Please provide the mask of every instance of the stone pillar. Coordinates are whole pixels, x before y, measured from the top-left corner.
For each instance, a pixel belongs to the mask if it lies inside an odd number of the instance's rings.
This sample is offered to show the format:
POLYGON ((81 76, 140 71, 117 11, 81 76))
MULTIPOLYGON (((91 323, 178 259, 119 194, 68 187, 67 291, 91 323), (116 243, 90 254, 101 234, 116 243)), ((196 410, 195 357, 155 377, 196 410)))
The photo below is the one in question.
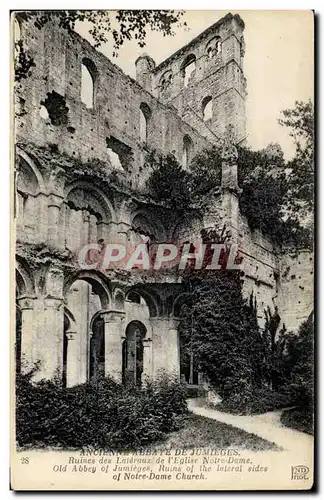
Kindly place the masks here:
POLYGON ((224 142, 222 153, 222 180, 221 184, 222 192, 222 209, 224 216, 224 221, 232 243, 239 244, 239 204, 238 195, 240 191, 238 184, 237 162, 238 158, 238 153, 234 143, 234 137, 233 126, 228 126, 227 135, 224 142))
POLYGON ((168 360, 167 344, 168 328, 168 318, 164 317, 156 317, 154 318, 150 318, 150 322, 152 327, 152 370, 154 379, 158 378, 162 373, 162 372, 169 373, 168 360))
POLYGON ((81 236, 81 240, 83 244, 83 245, 87 245, 89 243, 89 239, 90 221, 90 214, 87 210, 83 210, 82 212, 83 220, 83 233, 81 236))
POLYGON ((47 235, 48 219, 48 201, 47 196, 43 193, 39 193, 37 197, 39 214, 40 214, 38 222, 38 236, 37 241, 42 242, 46 242, 47 235))
POLYGON ((60 211, 63 200, 63 198, 57 195, 51 194, 49 198, 48 207, 48 244, 51 246, 59 247, 59 227, 60 211))
POLYGON ((67 387, 71 387, 76 385, 80 383, 79 376, 79 344, 76 332, 69 330, 65 332, 68 342, 67 347, 66 370, 66 383, 67 387))
POLYGON ((168 371, 170 375, 175 376, 176 379, 180 381, 180 343, 179 339, 178 328, 179 320, 170 317, 169 322, 169 326, 167 338, 168 363, 168 371))
POLYGON ((39 374, 39 378, 62 380, 63 368, 63 327, 64 323, 63 308, 63 298, 58 298, 46 297, 44 300, 44 321, 41 327, 38 331, 38 355, 41 362, 41 373, 39 374))
POLYGON ((21 320, 21 371, 26 373, 32 369, 37 360, 35 349, 35 338, 36 336, 34 320, 34 299, 30 297, 25 296, 18 299, 22 317, 21 320))
POLYGON ((109 376, 118 382, 122 382, 122 339, 124 336, 124 330, 123 321, 125 314, 124 312, 116 311, 108 311, 102 315, 104 320, 105 350, 105 376, 109 376))
POLYGON ((120 222, 117 227, 117 242, 120 244, 127 246, 128 243, 127 238, 128 233, 130 226, 130 225, 124 222, 120 222))
POLYGON ((144 338, 143 341, 143 346, 144 350, 143 355, 143 370, 142 379, 144 383, 148 380, 152 379, 153 375, 152 353, 152 339, 148 338, 144 338))

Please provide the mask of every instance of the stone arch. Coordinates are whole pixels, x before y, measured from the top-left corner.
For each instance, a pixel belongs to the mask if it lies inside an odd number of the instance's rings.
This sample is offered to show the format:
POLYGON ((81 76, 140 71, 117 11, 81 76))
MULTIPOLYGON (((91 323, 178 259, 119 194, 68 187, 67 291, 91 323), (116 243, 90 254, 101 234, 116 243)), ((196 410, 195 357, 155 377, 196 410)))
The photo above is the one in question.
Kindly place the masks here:
POLYGON ((189 164, 192 158, 194 149, 194 145, 192 140, 190 136, 186 134, 183 138, 183 150, 182 163, 184 168, 188 167, 189 164))
POLYGON ((204 226, 203 223, 203 219, 200 214, 193 216, 188 216, 180 220, 174 227, 172 235, 172 239, 175 243, 179 244, 187 242, 193 243, 195 242, 191 240, 200 240, 201 237, 200 234, 204 226))
MULTIPOLYGON (((103 219, 110 220, 114 222, 116 221, 116 217, 115 210, 113 204, 103 192, 95 186, 89 182, 85 181, 80 181, 78 180, 73 182, 66 187, 65 194, 65 199, 68 204, 69 199, 69 195, 75 190, 83 191, 85 193, 89 193, 91 201, 97 201, 95 206, 99 209, 97 211, 94 207, 94 211, 99 212, 103 219)), ((81 201, 86 203, 86 197, 81 201)), ((84 208, 81 205, 80 208, 84 208)))
POLYGON ((18 161, 18 170, 19 172, 20 168, 24 166, 31 170, 37 181, 38 188, 37 192, 41 192, 46 193, 46 189, 44 180, 42 175, 36 163, 25 151, 18 147, 16 149, 16 157, 18 161), (24 162, 23 164, 21 160, 25 161, 24 162))
POLYGON ((164 72, 159 81, 159 87, 161 92, 164 92, 172 83, 173 78, 173 74, 171 70, 168 70, 164 72))
POLYGON ((71 311, 65 305, 64 308, 64 314, 67 318, 69 322, 69 328, 71 328, 74 332, 75 330, 75 318, 71 311))
POLYGON ((114 306, 117 310, 122 311, 124 310, 125 296, 124 292, 120 289, 116 289, 114 292, 114 306))
POLYGON ((30 296, 34 296, 35 292, 35 288, 33 276, 32 272, 27 263, 22 260, 17 258, 16 261, 16 287, 18 294, 19 292, 19 297, 26 295, 30 296))
POLYGON ((128 289, 126 296, 126 300, 129 292, 136 292, 139 296, 143 298, 147 306, 149 311, 150 317, 156 317, 161 313, 162 309, 162 302, 160 296, 153 291, 153 290, 141 285, 135 285, 128 289))
POLYGON ((203 120, 206 121, 212 118, 213 114, 213 104, 212 97, 210 96, 206 96, 202 101, 201 111, 202 111, 203 120))
POLYGON ((221 37, 219 36, 214 36, 211 40, 210 39, 206 45, 206 53, 208 58, 211 59, 221 53, 222 47, 221 37))
POLYGON ((147 142, 148 128, 149 121, 151 117, 152 113, 150 108, 146 103, 142 102, 140 105, 140 140, 146 143, 147 142))
POLYGON ((107 310, 112 302, 111 297, 111 293, 110 286, 109 282, 104 274, 99 271, 93 270, 82 270, 68 276, 65 280, 63 289, 64 293, 64 297, 66 297, 73 283, 79 280, 82 280, 90 284, 97 295, 99 296, 102 309, 107 310))
POLYGON ((151 242, 154 241, 164 240, 166 236, 166 232, 162 223, 155 215, 145 210, 138 209, 133 215, 131 221, 131 226, 133 230, 139 234, 145 235, 149 237, 151 242))
POLYGON ((89 367, 89 378, 92 379, 98 376, 105 376, 105 356, 106 352, 105 341, 105 329, 103 316, 103 312, 102 310, 95 313, 91 320, 90 325, 91 339, 90 337, 89 360, 88 359, 89 367))
POLYGON ((196 67, 196 58, 195 54, 191 53, 192 54, 187 55, 180 67, 180 71, 183 79, 184 86, 187 87, 192 76, 195 71, 196 67))
POLYGON ((109 224, 116 220, 115 210, 112 203, 100 189, 86 181, 76 181, 67 186, 65 193, 65 241, 67 248, 73 251, 77 251, 87 243, 107 239, 109 234, 109 224))
POLYGON ((175 318, 179 317, 181 308, 188 299, 189 299, 190 302, 191 294, 188 292, 183 292, 176 297, 173 302, 171 311, 170 315, 175 318))
POLYGON ((125 340, 123 341, 122 356, 122 379, 124 384, 133 384, 141 387, 144 364, 144 348, 143 341, 147 334, 147 330, 145 326, 141 321, 135 320, 129 322, 125 331, 125 340))
POLYGON ((90 59, 84 56, 82 60, 81 73, 81 101, 85 104, 87 108, 93 108, 95 103, 95 83, 98 75, 98 71, 94 62, 90 59))

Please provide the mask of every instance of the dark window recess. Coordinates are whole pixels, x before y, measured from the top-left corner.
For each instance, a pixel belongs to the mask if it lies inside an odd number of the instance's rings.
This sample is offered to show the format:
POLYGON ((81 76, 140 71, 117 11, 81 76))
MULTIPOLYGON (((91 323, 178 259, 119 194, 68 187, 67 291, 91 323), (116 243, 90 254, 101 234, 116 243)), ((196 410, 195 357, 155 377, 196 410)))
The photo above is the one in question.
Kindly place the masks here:
POLYGON ((128 171, 133 160, 133 157, 132 148, 112 136, 108 137, 106 137, 106 141, 108 149, 112 150, 116 155, 118 155, 120 163, 125 170, 128 171))
POLYGON ((139 294, 135 292, 131 291, 127 296, 127 300, 134 303, 140 304, 141 302, 141 298, 139 294))
POLYGON ((66 105, 65 98, 53 90, 52 92, 47 93, 46 99, 39 104, 43 105, 47 109, 48 115, 50 120, 52 124, 56 126, 63 125, 68 123, 68 115, 69 109, 66 105))

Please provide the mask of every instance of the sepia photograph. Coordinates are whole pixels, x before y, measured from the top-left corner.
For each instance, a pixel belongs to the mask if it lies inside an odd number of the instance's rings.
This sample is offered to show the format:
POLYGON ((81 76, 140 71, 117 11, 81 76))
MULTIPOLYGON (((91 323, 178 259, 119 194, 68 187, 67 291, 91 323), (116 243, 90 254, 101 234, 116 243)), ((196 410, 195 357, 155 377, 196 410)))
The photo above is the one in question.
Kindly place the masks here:
POLYGON ((207 490, 311 490, 314 482, 314 176, 315 169, 314 74, 314 12, 310 10, 27 10, 10 12, 11 42, 11 399, 11 489, 16 490, 207 490))

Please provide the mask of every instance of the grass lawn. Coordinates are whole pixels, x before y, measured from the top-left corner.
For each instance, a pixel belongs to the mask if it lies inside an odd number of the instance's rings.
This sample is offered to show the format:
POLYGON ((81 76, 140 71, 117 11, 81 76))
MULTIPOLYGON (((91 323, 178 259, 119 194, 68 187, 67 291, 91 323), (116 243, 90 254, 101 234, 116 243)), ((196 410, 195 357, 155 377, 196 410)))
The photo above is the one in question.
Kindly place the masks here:
POLYGON ((262 451, 269 450, 278 451, 280 448, 274 444, 252 434, 221 422, 198 415, 190 414, 186 421, 185 425, 180 430, 170 433, 166 440, 155 445, 153 443, 151 447, 156 449, 163 448, 226 448, 230 447, 258 451, 262 451))

